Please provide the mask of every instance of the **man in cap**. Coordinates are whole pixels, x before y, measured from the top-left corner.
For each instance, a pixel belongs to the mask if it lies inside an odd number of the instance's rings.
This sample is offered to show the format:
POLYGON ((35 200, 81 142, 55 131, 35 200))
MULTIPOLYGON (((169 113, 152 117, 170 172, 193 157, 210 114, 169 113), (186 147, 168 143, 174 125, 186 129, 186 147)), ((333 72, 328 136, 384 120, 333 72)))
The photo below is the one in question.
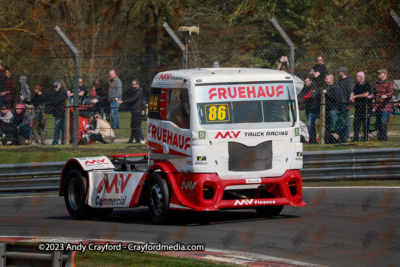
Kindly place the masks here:
POLYGON ((378 129, 378 139, 381 141, 387 141, 387 127, 390 117, 391 112, 393 109, 391 101, 392 101, 393 91, 393 83, 387 79, 388 71, 385 69, 380 69, 377 71, 379 80, 375 85, 374 89, 373 94, 368 97, 374 99, 374 107, 376 118, 376 122, 375 124, 378 129))
POLYGON ((352 79, 347 75, 347 67, 341 67, 335 71, 338 71, 339 80, 337 84, 339 91, 339 96, 341 105, 338 110, 338 116, 340 117, 337 128, 339 136, 339 141, 343 143, 347 141, 350 135, 350 124, 351 126, 350 117, 350 107, 349 103, 350 97, 354 87, 354 83, 352 79))
POLYGON ((55 117, 54 138, 52 144, 53 145, 58 145, 59 138, 61 132, 61 144, 64 144, 64 134, 65 113, 63 109, 65 108, 66 101, 68 98, 67 92, 59 81, 54 81, 53 86, 55 90, 55 97, 50 101, 52 102, 48 102, 45 104, 52 104, 53 106, 53 116, 55 117))

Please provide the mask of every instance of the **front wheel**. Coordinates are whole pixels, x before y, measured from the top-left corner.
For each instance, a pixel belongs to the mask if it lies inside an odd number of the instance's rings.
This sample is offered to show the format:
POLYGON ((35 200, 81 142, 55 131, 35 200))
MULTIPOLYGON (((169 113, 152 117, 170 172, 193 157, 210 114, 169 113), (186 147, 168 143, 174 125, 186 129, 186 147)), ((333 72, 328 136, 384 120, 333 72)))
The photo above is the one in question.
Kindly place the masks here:
MULTIPOLYGON (((283 205, 278 205, 280 206, 264 206, 256 207, 255 209, 259 216, 264 217, 270 217, 279 215, 283 209, 283 205)), ((261 192, 260 193, 259 198, 274 198, 276 197, 272 194, 268 192, 263 191, 261 192)))
POLYGON ((159 224, 166 222, 168 214, 169 208, 169 192, 168 185, 165 179, 163 179, 158 173, 152 173, 148 181, 147 193, 148 199, 148 207, 151 219, 154 223, 159 224))
POLYGON ((255 209, 259 216, 264 217, 270 217, 279 215, 283 209, 283 206, 281 205, 279 206, 268 206, 256 207, 255 209))

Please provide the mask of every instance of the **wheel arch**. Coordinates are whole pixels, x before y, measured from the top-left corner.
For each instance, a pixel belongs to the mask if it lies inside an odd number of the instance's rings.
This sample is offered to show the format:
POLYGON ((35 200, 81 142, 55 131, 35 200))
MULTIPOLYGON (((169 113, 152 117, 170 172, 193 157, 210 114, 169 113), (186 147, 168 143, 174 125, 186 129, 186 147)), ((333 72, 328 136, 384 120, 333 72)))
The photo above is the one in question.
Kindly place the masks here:
POLYGON ((66 164, 63 169, 61 174, 60 181, 59 192, 59 196, 64 196, 66 193, 67 188, 67 184, 66 177, 71 169, 78 169, 86 178, 87 180, 87 172, 86 172, 78 161, 74 159, 70 159, 66 164))

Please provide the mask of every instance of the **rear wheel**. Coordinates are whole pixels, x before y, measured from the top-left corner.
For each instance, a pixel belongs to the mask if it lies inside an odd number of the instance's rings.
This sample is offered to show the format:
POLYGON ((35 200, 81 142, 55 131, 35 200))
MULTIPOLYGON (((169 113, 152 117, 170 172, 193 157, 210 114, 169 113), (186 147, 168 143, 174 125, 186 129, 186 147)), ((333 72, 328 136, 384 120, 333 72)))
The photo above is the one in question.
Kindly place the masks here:
POLYGON ((148 181, 148 188, 147 186, 148 194, 148 205, 150 216, 153 222, 157 224, 161 224, 167 221, 168 214, 169 208, 169 192, 168 185, 165 179, 163 179, 158 173, 153 173, 150 177, 148 181))
POLYGON ((85 203, 87 195, 87 178, 83 175, 81 171, 77 169, 71 169, 66 177, 66 193, 64 196, 65 203, 70 216, 77 220, 88 219, 93 217, 98 218, 104 218, 109 216, 112 211, 112 208, 100 209, 96 209, 92 208, 85 203))
POLYGON ((68 173, 66 177, 66 193, 64 196, 65 203, 70 216, 76 219, 80 220, 88 218, 90 211, 90 207, 87 205, 85 203, 87 191, 87 180, 79 170, 75 169, 71 169, 68 173))

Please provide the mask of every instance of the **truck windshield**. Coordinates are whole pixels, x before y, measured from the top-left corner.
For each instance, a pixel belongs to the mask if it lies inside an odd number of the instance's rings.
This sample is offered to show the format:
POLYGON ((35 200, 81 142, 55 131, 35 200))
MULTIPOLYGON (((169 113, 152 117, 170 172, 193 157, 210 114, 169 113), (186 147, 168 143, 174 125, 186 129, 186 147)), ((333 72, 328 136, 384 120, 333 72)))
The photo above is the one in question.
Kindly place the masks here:
POLYGON ((202 126, 219 124, 268 123, 268 128, 289 127, 293 126, 297 117, 293 83, 259 83, 255 84, 216 85, 206 86, 201 86, 201 88, 196 88, 197 100, 198 100, 197 107, 199 121, 202 126))

